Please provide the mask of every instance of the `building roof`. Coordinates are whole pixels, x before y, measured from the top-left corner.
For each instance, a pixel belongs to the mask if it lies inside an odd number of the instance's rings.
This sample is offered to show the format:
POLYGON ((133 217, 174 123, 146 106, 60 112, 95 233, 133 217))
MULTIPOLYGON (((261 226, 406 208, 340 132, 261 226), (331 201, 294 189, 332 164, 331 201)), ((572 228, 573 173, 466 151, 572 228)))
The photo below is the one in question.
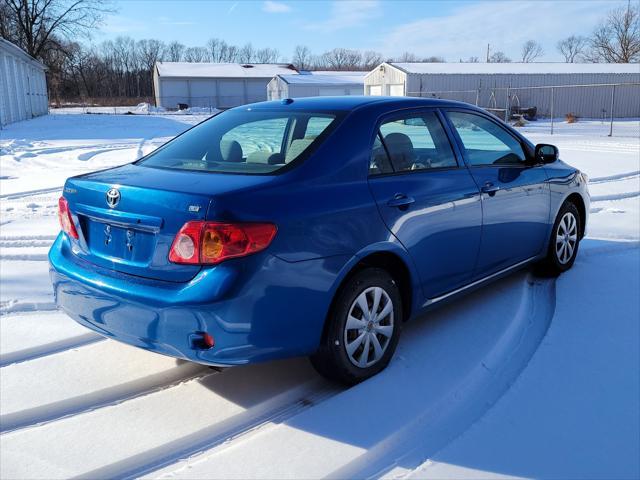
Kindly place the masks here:
POLYGON ((629 74, 636 73, 640 76, 640 64, 584 63, 538 63, 534 62, 528 63, 411 63, 391 62, 390 65, 407 73, 422 74, 592 74, 596 73, 619 74, 629 74))
POLYGON ((308 73, 312 75, 340 76, 347 77, 345 76, 354 77, 361 77, 363 78, 370 72, 366 71, 326 71, 318 70, 316 71, 309 71, 308 73))
POLYGON ((35 67, 44 70, 48 69, 44 64, 39 61, 31 56, 26 52, 16 45, 4 39, 0 38, 0 49, 21 58, 35 67))
POLYGON ((201 63, 179 62, 156 62, 156 68, 157 72, 160 77, 186 77, 209 78, 271 78, 278 74, 297 74, 297 70, 291 64, 251 64, 229 63, 201 63))
POLYGON ((296 75, 278 75, 286 84, 299 84, 321 86, 364 86, 364 75, 359 76, 351 75, 341 75, 342 72, 334 72, 336 75, 328 75, 322 74, 318 75, 314 73, 310 74, 296 75))

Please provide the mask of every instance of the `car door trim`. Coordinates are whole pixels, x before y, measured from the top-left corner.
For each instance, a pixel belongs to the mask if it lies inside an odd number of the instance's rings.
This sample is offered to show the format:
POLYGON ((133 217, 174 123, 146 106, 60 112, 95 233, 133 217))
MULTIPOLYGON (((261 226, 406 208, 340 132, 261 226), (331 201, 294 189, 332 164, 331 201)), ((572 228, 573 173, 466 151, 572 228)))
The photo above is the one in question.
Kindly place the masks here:
POLYGON ((522 266, 538 258, 538 255, 536 255, 505 268, 499 271, 482 278, 474 281, 466 285, 440 296, 428 299, 424 304, 423 307, 427 307, 466 290, 472 288, 499 276, 505 274, 522 266))

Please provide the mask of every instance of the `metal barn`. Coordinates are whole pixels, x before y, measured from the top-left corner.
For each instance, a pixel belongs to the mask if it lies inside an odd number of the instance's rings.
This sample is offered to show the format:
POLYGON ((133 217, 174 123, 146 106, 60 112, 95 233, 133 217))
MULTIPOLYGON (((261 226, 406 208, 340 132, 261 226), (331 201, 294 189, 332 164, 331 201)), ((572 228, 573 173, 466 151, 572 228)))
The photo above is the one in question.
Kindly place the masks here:
POLYGON ((0 38, 0 127, 13 122, 28 119, 48 113, 48 99, 45 73, 46 67, 14 44, 0 38))
POLYGON ((317 71, 296 75, 277 75, 270 81, 267 87, 267 95, 269 100, 318 96, 364 95, 364 78, 366 72, 317 71))
POLYGON ((228 108, 248 103, 267 100, 267 85, 275 75, 282 74, 293 75, 297 74, 297 70, 290 64, 255 64, 209 63, 157 62, 154 69, 154 86, 156 105, 160 107, 171 108, 199 107, 210 108, 228 108))
POLYGON ((516 106, 536 108, 539 116, 562 116, 568 113, 587 118, 598 118, 611 116, 612 99, 614 103, 614 117, 640 117, 640 64, 516 63, 383 63, 365 76, 365 95, 418 96, 451 99, 475 104, 487 108, 504 109, 516 106), (626 84, 614 88, 612 84, 626 84))

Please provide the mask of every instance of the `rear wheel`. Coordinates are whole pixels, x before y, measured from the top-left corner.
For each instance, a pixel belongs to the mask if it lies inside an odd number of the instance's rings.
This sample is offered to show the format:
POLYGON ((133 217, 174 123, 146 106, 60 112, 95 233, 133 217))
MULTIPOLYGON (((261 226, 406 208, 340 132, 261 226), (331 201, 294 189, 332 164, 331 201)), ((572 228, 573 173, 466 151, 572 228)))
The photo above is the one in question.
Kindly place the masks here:
POLYGON ((580 239, 581 226, 579 213, 575 205, 570 202, 566 202, 560 209, 552 230, 547 256, 543 261, 542 265, 549 274, 559 274, 571 268, 576 258, 578 251, 580 239))
POLYGON ((386 271, 376 268, 368 268, 357 273, 343 285, 337 295, 327 322, 325 334, 318 352, 311 357, 311 362, 318 372, 329 379, 348 385, 356 384, 378 373, 387 366, 395 350, 399 338, 402 319, 402 310, 401 297, 396 283, 386 271))

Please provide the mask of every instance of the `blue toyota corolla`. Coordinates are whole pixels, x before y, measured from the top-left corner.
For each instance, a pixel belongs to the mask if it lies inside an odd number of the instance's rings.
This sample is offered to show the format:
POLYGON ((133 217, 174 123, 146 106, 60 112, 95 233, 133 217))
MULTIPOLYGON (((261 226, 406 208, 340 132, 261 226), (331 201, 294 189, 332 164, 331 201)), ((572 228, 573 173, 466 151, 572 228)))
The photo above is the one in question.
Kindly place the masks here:
POLYGON ((349 385, 384 370, 396 347, 403 323, 433 305, 470 290, 534 261, 559 274, 572 266, 584 233, 589 205, 586 176, 558 159, 558 151, 553 145, 534 145, 512 128, 479 108, 455 102, 414 98, 357 97, 317 98, 258 103, 228 110, 192 128, 135 163, 68 179, 58 205, 62 231, 48 254, 57 304, 79 323, 106 336, 153 351, 209 365, 228 366, 308 354, 319 373, 349 385))

